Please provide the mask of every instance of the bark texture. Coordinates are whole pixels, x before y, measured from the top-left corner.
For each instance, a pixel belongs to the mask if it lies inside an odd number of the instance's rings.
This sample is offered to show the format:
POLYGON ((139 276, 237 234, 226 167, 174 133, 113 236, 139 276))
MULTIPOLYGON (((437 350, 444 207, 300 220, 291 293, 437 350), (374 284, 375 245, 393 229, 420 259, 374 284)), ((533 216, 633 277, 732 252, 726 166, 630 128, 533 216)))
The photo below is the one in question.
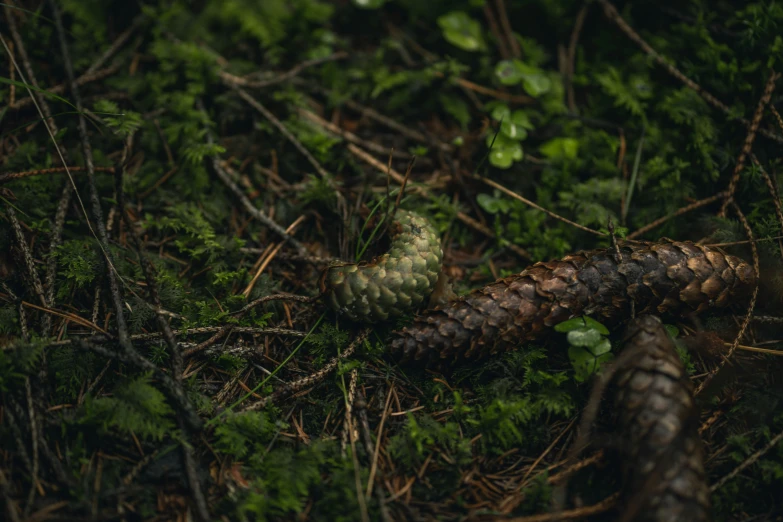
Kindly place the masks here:
POLYGON ((519 346, 522 342, 535 340, 551 331, 551 327, 574 316, 589 315, 608 325, 615 324, 635 314, 672 312, 678 313, 699 312, 711 307, 722 307, 749 294, 755 283, 756 275, 751 265, 736 257, 689 242, 666 241, 655 243, 625 243, 618 250, 607 249, 576 253, 559 260, 536 263, 519 274, 498 280, 459 299, 447 306, 427 311, 414 319, 414 323, 396 334, 391 346, 391 354, 401 362, 418 361, 428 364, 453 363, 462 360, 476 360, 519 346))
POLYGON ((710 499, 704 471, 702 443, 698 433, 699 413, 694 400, 692 384, 671 340, 658 317, 646 315, 632 321, 627 331, 624 351, 632 351, 629 363, 619 370, 616 376, 615 406, 620 437, 623 442, 622 464, 621 521, 660 522, 705 522, 710 520, 710 499))

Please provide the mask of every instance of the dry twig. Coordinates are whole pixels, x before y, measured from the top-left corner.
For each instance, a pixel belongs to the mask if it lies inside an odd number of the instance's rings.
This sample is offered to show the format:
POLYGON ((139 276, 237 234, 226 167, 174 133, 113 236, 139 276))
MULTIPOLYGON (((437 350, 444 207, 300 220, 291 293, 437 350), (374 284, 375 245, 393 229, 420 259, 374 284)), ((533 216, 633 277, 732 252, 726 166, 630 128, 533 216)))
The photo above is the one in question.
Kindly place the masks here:
POLYGON ((755 463, 764 455, 776 446, 783 438, 783 431, 774 437, 762 448, 750 456, 729 473, 720 479, 710 487, 710 492, 714 493, 729 481, 735 477, 744 470, 755 463))
POLYGON ((760 283, 758 279, 760 274, 759 258, 757 246, 754 237, 753 232, 744 214, 736 203, 732 200, 731 204, 741 222, 750 241, 752 252, 754 269, 756 277, 752 294, 745 317, 737 334, 728 352, 724 357, 719 366, 712 370, 696 389, 694 393, 697 395, 708 385, 719 371, 725 367, 739 345, 744 334, 751 321, 756 302, 758 296, 760 283))
POLYGON ((340 362, 352 356, 359 345, 368 337, 370 330, 365 329, 355 338, 347 348, 332 359, 322 368, 312 374, 290 383, 280 388, 268 396, 260 400, 245 407, 243 411, 254 411, 265 408, 268 404, 273 404, 278 402, 284 398, 315 384, 322 381, 338 367, 340 362))
POLYGON ((328 62, 341 60, 347 57, 349 53, 343 52, 337 52, 331 55, 306 61, 299 64, 287 71, 279 74, 267 80, 259 80, 255 81, 233 75, 225 71, 220 71, 221 78, 235 85, 248 88, 262 88, 277 84, 291 79, 298 75, 305 69, 328 62))
POLYGON ((779 75, 773 71, 770 75, 767 82, 762 96, 759 101, 750 127, 729 183, 728 192, 718 214, 721 217, 725 217, 728 205, 733 201, 734 195, 746 158, 751 152, 752 146, 763 115, 764 109, 769 102, 775 87, 775 83, 779 75))
MULTIPOLYGON (((635 31, 634 31, 620 15, 616 8, 607 0, 597 0, 603 6, 605 15, 617 25, 629 38, 640 46, 644 52, 650 56, 670 74, 682 82, 689 88, 693 90, 709 103, 723 112, 730 118, 738 121, 749 128, 752 126, 751 122, 743 118, 738 118, 733 115, 730 108, 710 93, 705 90, 695 82, 686 76, 672 64, 658 53, 635 31)), ((765 129, 759 129, 759 133, 782 144, 783 142, 783 136, 778 135, 770 132, 765 129)))
MULTIPOLYGON (((382 172, 387 171, 389 174, 397 183, 402 184, 405 177, 394 169, 388 168, 367 152, 352 144, 348 144, 347 149, 358 158, 364 161, 382 172)), ((462 212, 458 210, 456 217, 465 224, 478 231, 491 239, 495 239, 496 235, 491 229, 462 212)), ((422 185, 415 185, 408 189, 408 193, 417 193, 425 197, 429 198, 433 197, 428 189, 422 185)), ((532 256, 527 251, 516 245, 510 245, 508 248, 524 259, 531 260, 532 256)))

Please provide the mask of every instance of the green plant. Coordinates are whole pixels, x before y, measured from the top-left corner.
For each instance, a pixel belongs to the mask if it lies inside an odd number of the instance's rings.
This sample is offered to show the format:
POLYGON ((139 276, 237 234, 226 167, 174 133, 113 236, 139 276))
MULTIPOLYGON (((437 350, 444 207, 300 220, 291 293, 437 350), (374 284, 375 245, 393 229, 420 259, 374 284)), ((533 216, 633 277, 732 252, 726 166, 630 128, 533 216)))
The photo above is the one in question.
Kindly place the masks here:
POLYGON ((609 330, 599 322, 587 316, 570 319, 555 326, 556 331, 567 334, 567 340, 569 344, 568 355, 575 372, 574 378, 579 382, 583 382, 590 376, 601 371, 601 367, 611 361, 613 357, 611 353, 612 346, 610 342, 605 336, 609 335, 609 330))

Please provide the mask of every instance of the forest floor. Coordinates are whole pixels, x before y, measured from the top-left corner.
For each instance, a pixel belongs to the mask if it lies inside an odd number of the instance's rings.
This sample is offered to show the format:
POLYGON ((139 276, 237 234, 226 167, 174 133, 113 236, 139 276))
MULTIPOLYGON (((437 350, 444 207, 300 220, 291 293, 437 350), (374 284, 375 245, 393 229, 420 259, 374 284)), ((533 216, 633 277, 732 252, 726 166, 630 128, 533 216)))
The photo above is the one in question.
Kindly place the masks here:
POLYGON ((617 520, 621 486, 607 400, 592 444, 576 458, 569 456, 596 372, 620 350, 622 327, 579 320, 590 345, 560 331, 537 342, 521 339, 511 352, 437 371, 389 357, 393 332, 411 324, 414 312, 366 326, 326 308, 318 281, 331 261, 358 262, 383 252, 394 229, 378 218, 405 208, 428 218, 442 244, 442 270, 459 296, 544 261, 629 240, 695 241, 743 259, 758 272, 758 296, 693 315, 662 316, 695 388, 714 520, 783 520, 783 379, 783 217, 780 194, 783 127, 780 77, 783 55, 783 4, 763 0, 707 2, 576 0, 228 0, 123 2, 118 0, 8 0, 0 17, 0 502, 5 520, 129 520, 384 520, 617 520))

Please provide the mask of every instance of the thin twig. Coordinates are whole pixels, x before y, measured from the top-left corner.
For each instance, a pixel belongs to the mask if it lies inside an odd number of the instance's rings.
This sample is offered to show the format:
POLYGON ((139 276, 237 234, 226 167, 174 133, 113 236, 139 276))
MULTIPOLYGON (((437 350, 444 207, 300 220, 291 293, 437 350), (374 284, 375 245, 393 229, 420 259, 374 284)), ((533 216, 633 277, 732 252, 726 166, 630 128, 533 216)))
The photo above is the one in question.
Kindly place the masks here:
POLYGON ((317 298, 292 294, 286 294, 282 293, 262 297, 252 301, 236 312, 232 312, 233 315, 240 316, 259 305, 268 302, 278 300, 293 301, 305 303, 311 303, 317 298))
POLYGON ((783 131, 783 119, 773 104, 769 104, 768 106, 770 110, 773 114, 775 118, 779 128, 783 131))
POLYGON ((627 239, 633 239, 642 235, 654 229, 668 221, 674 218, 722 199, 726 196, 727 192, 724 191, 704 199, 699 200, 679 209, 673 213, 658 219, 631 233, 626 236, 627 239))
MULTIPOLYGON (((285 243, 285 240, 273 247, 271 251, 261 263, 252 278, 250 282, 243 292, 245 298, 249 297, 258 280, 265 269, 277 255, 282 247, 285 243)), ((284 231, 290 236, 305 219, 306 215, 302 214, 284 231)))
POLYGON ((390 388, 387 394, 381 419, 378 428, 375 447, 372 453, 372 458, 370 472, 365 495, 368 499, 373 490, 374 482, 378 467, 378 461, 384 425, 389 415, 389 407, 392 396, 391 390, 390 388))
POLYGON ((28 325, 23 302, 5 282, 0 282, 0 286, 8 295, 11 301, 16 305, 19 316, 20 329, 21 331, 23 340, 28 341, 30 340, 28 325))
POLYGON ((697 388, 693 394, 698 395, 712 380, 722 368, 726 365, 733 355, 751 321, 759 291, 760 283, 759 279, 760 275, 759 256, 757 247, 752 230, 744 214, 736 203, 732 200, 731 205, 737 214, 750 241, 753 257, 754 269, 756 276, 756 281, 745 317, 735 338, 728 352, 718 366, 710 372, 697 388))
MULTIPOLYGON (((78 172, 85 172, 88 170, 84 167, 56 167, 54 168, 40 169, 28 171, 9 173, 0 176, 0 185, 16 180, 32 176, 55 174, 55 173, 78 172)), ((114 167, 95 167, 95 172, 107 172, 114 173, 114 167)))
MULTIPOLYGON (((431 142, 423 134, 400 123, 391 118, 380 113, 376 110, 349 99, 339 101, 341 104, 371 119, 396 131, 402 135, 411 139, 423 143, 428 144, 431 142)), ((296 82, 300 86, 316 90, 328 96, 338 96, 335 92, 311 83, 305 82, 298 78, 296 82)), ((449 144, 442 142, 438 142, 437 146, 445 151, 452 151, 453 147, 449 144)))
MULTIPOLYGON (((44 121, 45 126, 68 176, 90 232, 97 240, 108 266, 110 274, 110 281, 114 281, 114 288, 117 287, 115 277, 116 270, 111 260, 111 256, 108 250, 108 243, 103 224, 100 202, 95 185, 93 160, 89 143, 86 133, 86 123, 84 117, 83 105, 74 81, 73 68, 67 48, 64 30, 60 22, 58 37, 60 42, 69 82, 79 115, 79 128, 80 136, 83 146, 83 152, 88 171, 88 179, 91 190, 91 202, 97 213, 99 230, 103 232, 100 238, 93 228, 84 204, 76 188, 73 178, 67 167, 68 163, 65 154, 55 138, 56 127, 44 117, 45 103, 40 105, 28 85, 27 89, 44 121)), ((121 324, 120 333, 126 332, 121 303, 117 301, 119 311, 118 324, 121 324)), ((7 48, 5 41, 0 34, 0 42, 7 48)), ((128 336, 120 335, 121 339, 128 336)))
MULTIPOLYGON (((116 66, 112 66, 107 68, 95 71, 88 74, 86 73, 78 78, 76 81, 77 85, 81 86, 104 79, 116 73, 120 68, 116 66)), ((13 104, 8 106, 9 109, 15 110, 23 108, 33 103, 32 98, 21 98, 13 104)), ((67 87, 67 84, 60 84, 45 90, 46 93, 56 94, 60 94, 64 93, 67 87)), ((42 93, 41 97, 45 97, 42 93)))
POLYGON ((504 0, 495 0, 495 2, 500 20, 501 25, 504 31, 510 47, 512 55, 516 58, 521 58, 522 54, 519 44, 513 32, 505 5, 504 0))
MULTIPOLYGON (((155 269, 145 254, 142 242, 137 233, 127 212, 123 187, 124 166, 120 166, 115 171, 115 191, 120 217, 126 224, 128 233, 133 240, 147 285, 147 289, 154 308, 159 329, 169 349, 172 361, 172 368, 175 381, 182 387, 183 360, 182 351, 176 340, 166 317, 157 311, 162 310, 162 304, 159 295, 155 269)), ((130 137, 123 152, 123 158, 120 163, 125 165, 125 157, 129 154, 131 142, 130 137)), ((197 484, 190 482, 194 490, 194 495, 198 497, 202 496, 197 484)), ((202 505, 198 505, 200 516, 207 512, 201 509, 202 505)), ((206 521, 210 517, 203 517, 206 521)), ((197 504, 201 503, 197 498, 197 504)), ((193 409, 192 405, 188 406, 193 409)))
MULTIPOLYGON (((547 479, 547 483, 551 485, 559 484, 564 480, 570 477, 580 470, 597 463, 603 459, 605 455, 603 450, 599 450, 591 456, 570 465, 561 472, 551 475, 547 479)), ((546 471, 550 471, 563 464, 569 461, 564 461, 562 462, 548 467, 546 471)))
MULTIPOLYGON (((771 355, 779 356, 783 356, 783 350, 768 349, 738 344, 737 349, 745 351, 760 353, 771 355)), ((725 346, 730 347, 734 345, 731 343, 724 343, 725 346)))
MULTIPOLYGON (((90 350, 108 352, 113 357, 118 357, 148 371, 154 371, 160 380, 165 383, 169 393, 183 411, 185 420, 191 429, 198 430, 203 424, 191 406, 189 400, 182 387, 136 351, 131 344, 124 314, 124 308, 116 271, 112 259, 99 196, 95 182, 95 173, 91 146, 89 138, 79 89, 76 83, 71 59, 59 8, 55 1, 51 0, 50 5, 53 13, 65 69, 73 100, 78 112, 78 127, 83 156, 87 169, 87 177, 93 214, 96 222, 97 234, 108 268, 107 272, 112 300, 114 307, 119 343, 124 354, 110 352, 94 345, 90 345, 90 350)), ((83 340, 79 345, 88 346, 83 340)))
MULTIPOLYGON (((685 75, 671 63, 654 50, 634 29, 629 26, 616 9, 608 0, 597 0, 603 6, 605 15, 615 23, 626 36, 640 46, 644 52, 650 56, 668 72, 698 94, 709 103, 723 112, 731 119, 738 121, 750 129, 751 122, 743 118, 739 118, 733 115, 732 110, 726 105, 685 75)), ((783 142, 783 136, 772 133, 764 129, 759 129, 759 133, 782 144, 783 142)))
MULTIPOLYGON (((209 522, 211 519, 207 502, 201 487, 201 482, 199 478, 192 446, 186 441, 182 441, 182 452, 187 480, 190 487, 192 498, 195 504, 196 519, 202 522, 209 522)), ((187 433, 188 429, 183 420, 179 418, 178 422, 180 429, 187 433)))
MULTIPOLYGON (((742 241, 726 242, 718 243, 714 243, 704 244, 701 246, 712 247, 721 247, 744 245, 749 244, 753 241, 747 240, 742 241)), ((761 238, 756 240, 757 243, 767 241, 771 241, 783 239, 783 235, 778 236, 774 236, 766 238, 761 238)))
MULTIPOLYGON (((361 146, 378 154, 391 154, 388 148, 373 142, 364 140, 355 134, 345 130, 338 126, 322 118, 316 114, 304 108, 297 108, 298 114, 330 132, 335 134, 350 142, 361 146)), ((393 157, 404 159, 410 159, 410 154, 392 150, 391 153, 393 157)))
MULTIPOLYGON (((360 386, 357 390, 357 397, 355 404, 356 417, 358 417, 361 430, 362 439, 364 443, 365 451, 368 456, 376 454, 376 445, 373 444, 371 432, 369 426, 369 421, 367 413, 367 400, 360 386)), ((393 522, 386 503, 386 497, 380 489, 376 489, 375 493, 379 506, 383 522, 393 522)), ((369 500, 369 495, 365 494, 365 501, 369 500)))
MULTIPOLYGON (((56 272, 57 259, 54 255, 55 250, 61 242, 62 226, 64 219, 64 209, 70 200, 71 190, 66 187, 63 190, 54 225, 50 235, 50 247, 45 276, 45 300, 42 302, 43 306, 54 305, 54 276, 56 272)), ((60 147, 54 136, 59 132, 56 123, 52 117, 52 113, 45 96, 37 90, 34 94, 28 85, 27 90, 30 97, 22 100, 34 103, 42 118, 43 122, 58 153, 63 165, 67 165, 67 150, 60 147)), ((5 12, 13 38, 31 85, 38 89, 39 87, 23 41, 17 27, 16 20, 9 6, 5 5, 5 12)), ((43 315, 41 325, 43 333, 48 336, 51 327, 51 319, 50 315, 43 315)), ((41 362, 40 369, 41 377, 45 374, 47 365, 45 355, 41 362)), ((11 56, 12 66, 18 68, 13 56, 11 56)), ((20 80, 24 82, 25 78, 19 70, 20 80)))
MULTIPOLYGON (((44 121, 53 132, 53 134, 57 134, 57 128, 52 117, 52 113, 36 79, 30 60, 16 22, 15 13, 8 4, 4 4, 4 8, 6 17, 10 31, 23 66, 24 66, 28 81, 37 90, 33 91, 28 88, 28 91, 31 97, 28 103, 32 102, 34 96, 40 110, 43 112, 44 121)), ((25 80, 20 74, 20 81, 24 82, 25 80)), ((20 105, 21 100, 16 105, 20 105)), ((12 62, 14 60, 12 55, 12 62)))
POLYGON ((735 477, 744 470, 756 462, 765 454, 777 445, 783 438, 783 431, 771 439, 768 444, 746 459, 732 471, 723 477, 710 487, 710 492, 713 493, 719 489, 729 481, 735 477))
MULTIPOLYGON (((463 78, 457 77, 453 79, 461 88, 496 98, 508 102, 523 105, 530 105, 535 102, 534 98, 526 95, 512 94, 501 91, 481 85, 475 83, 463 78)), ((433 75, 443 78, 447 76, 443 73, 437 70, 433 75)))
POLYGON ((576 422, 577 418, 575 416, 569 423, 529 467, 524 476, 521 478, 518 490, 522 490, 527 483, 526 480, 539 464, 549 453, 576 422))
POLYGON ((277 84, 291 79, 298 75, 305 69, 325 63, 340 60, 348 57, 348 53, 340 51, 328 56, 317 58, 303 62, 285 72, 278 74, 272 78, 265 80, 255 81, 233 75, 225 71, 220 71, 220 75, 222 79, 236 85, 248 88, 262 88, 277 84))
POLYGON ((767 316, 754 316, 753 319, 754 322, 766 323, 779 324, 783 324, 783 317, 767 316))
MULTIPOLYGON (((242 317, 246 313, 253 308, 263 303, 275 300, 285 300, 303 302, 308 303, 312 302, 315 298, 304 296, 300 296, 288 294, 275 294, 257 299, 246 305, 241 309, 233 313, 237 319, 242 317)), ((212 345, 218 340, 228 333, 233 331, 236 327, 230 324, 220 328, 212 337, 193 348, 187 350, 183 353, 183 357, 187 358, 191 356, 203 351, 208 347, 212 345)))
POLYGON ((67 320, 86 327, 103 334, 108 334, 105 330, 90 321, 70 312, 60 310, 50 307, 43 307, 22 300, 21 304, 27 308, 31 308, 64 318, 67 320))
POLYGON ((476 176, 472 176, 473 178, 481 181, 490 186, 499 190, 507 195, 524 203, 529 206, 545 213, 549 216, 589 233, 600 236, 607 236, 608 234, 598 231, 589 228, 569 220, 549 210, 544 208, 529 200, 519 195, 496 182, 487 178, 476 176))
MULTIPOLYGON (((458 211, 455 216, 465 224, 478 231, 491 239, 496 239, 496 235, 491 229, 472 218, 463 212, 458 211)), ((363 150, 353 144, 348 144, 346 148, 358 158, 364 161, 382 172, 387 170, 387 168, 375 158, 363 150)), ((433 198, 431 193, 424 185, 415 185, 408 189, 408 193, 417 193, 427 198, 433 198)), ((532 260, 532 255, 517 245, 509 245, 508 248, 524 259, 528 260, 532 260)), ((403 175, 393 169, 388 169, 388 173, 397 182, 401 184, 404 179, 403 175)))
MULTIPOLYGON (((767 186, 775 208, 775 212, 779 222, 781 233, 783 233, 783 209, 781 208, 780 197, 776 186, 772 178, 766 171, 753 153, 751 153, 751 158, 753 162, 757 167, 761 173, 767 186)), ((779 246, 781 250, 781 255, 783 255, 783 242, 779 241, 779 246)))
MULTIPOLYGON (((263 211, 257 208, 244 193, 240 187, 233 181, 221 164, 220 159, 216 154, 210 158, 213 169, 222 182, 233 192, 247 212, 254 218, 266 226, 279 235, 296 249, 300 254, 305 255, 308 253, 304 245, 287 233, 285 229, 271 218, 263 211)), ((215 140, 211 132, 207 129, 206 137, 209 144, 214 144, 215 140)), ((203 105, 199 102, 200 108, 206 115, 203 105)))
POLYGON ((16 506, 11 496, 9 485, 4 472, 0 467, 0 493, 1 491, 6 507, 6 511, 11 522, 19 522, 20 520, 16 506))
POLYGON ((496 522, 552 522, 573 519, 577 519, 602 513, 614 507, 619 497, 619 493, 615 493, 595 505, 577 508, 575 509, 544 514, 512 518, 502 517, 498 517, 493 520, 496 522))
POLYGON ((725 217, 728 205, 733 201, 736 189, 746 158, 751 152, 753 143, 763 115, 765 106, 769 103, 775 87, 775 83, 779 75, 772 71, 768 79, 763 93, 759 101, 750 127, 733 172, 728 188, 728 192, 718 214, 721 217, 725 217))
POLYGON ((143 372, 150 372, 161 384, 166 395, 185 413, 184 417, 189 426, 197 432, 204 424, 194 411, 189 410, 189 401, 183 389, 167 374, 150 361, 134 350, 128 351, 118 351, 109 349, 97 344, 83 340, 77 340, 77 346, 86 351, 91 351, 101 356, 116 360, 135 367, 143 372))
POLYGON ((263 105, 249 94, 243 89, 234 84, 228 83, 240 97, 272 123, 299 151, 315 169, 322 178, 328 182, 329 186, 333 189, 338 200, 338 204, 345 209, 345 203, 344 198, 335 185, 331 175, 327 172, 309 151, 291 132, 282 122, 278 119, 263 105))
POLYGON ((25 380, 25 388, 30 426, 31 431, 33 460, 32 464, 31 483, 23 513, 24 517, 28 517, 32 508, 39 479, 38 476, 40 466, 38 440, 39 432, 36 408, 33 399, 31 386, 29 376, 25 380))
POLYGON ((502 35, 495 15, 489 3, 485 2, 483 4, 483 10, 491 31, 497 41, 499 51, 501 56, 504 60, 509 59, 511 55, 506 42, 502 35))
MULTIPOLYGON (((64 228, 67 211, 71 201, 71 197, 73 193, 73 186, 66 181, 63 185, 61 195, 55 215, 55 219, 50 236, 49 253, 46 262, 45 281, 46 299, 49 304, 54 305, 54 294, 57 270, 57 259, 56 252, 62 242, 62 232, 64 228)), ((42 329, 45 334, 49 334, 51 327, 51 319, 47 313, 45 320, 42 324, 42 329)))
MULTIPOLYGON (((9 105, 13 105, 15 103, 16 85, 13 83, 9 87, 9 105)), ((13 65, 13 61, 12 59, 9 65, 9 75, 12 82, 15 82, 15 77, 16 73, 15 69, 13 65)), ((11 56, 13 56, 14 44, 12 42, 9 46, 11 56)))
POLYGON ((6 208, 6 212, 11 223, 11 228, 13 229, 16 240, 22 255, 27 273, 34 290, 41 302, 42 306, 46 307, 48 304, 45 297, 44 290, 31 253, 18 220, 15 212, 12 206, 8 205, 6 208))
POLYGON ((337 368, 342 360, 352 356, 357 348, 369 335, 371 329, 364 329, 353 341, 350 345, 327 363, 321 369, 314 373, 292 382, 276 390, 270 395, 260 400, 245 407, 242 411, 256 411, 264 408, 268 405, 277 403, 283 399, 323 380, 337 368))
POLYGON ((370 522, 367 506, 367 502, 363 494, 361 480, 361 472, 356 447, 356 442, 357 436, 355 426, 355 419, 352 413, 355 402, 358 378, 358 369, 354 368, 351 372, 351 377, 348 397, 346 403, 346 431, 350 440, 351 448, 351 455, 353 463, 356 493, 357 499, 359 505, 361 517, 363 522, 370 522))
POLYGON ((11 427, 17 448, 17 456, 19 456, 24 466, 31 475, 33 471, 32 459, 30 457, 24 441, 30 438, 25 435, 24 436, 16 417, 20 412, 14 412, 15 408, 13 407, 15 401, 11 403, 11 407, 4 409, 4 420, 11 427))
MULTIPOLYGON (((241 333, 257 335, 284 335, 298 337, 306 336, 306 332, 281 328, 273 328, 245 327, 235 326, 232 331, 234 333, 241 333)), ((199 335, 197 334, 214 333, 223 330, 225 326, 215 326, 213 327, 202 327, 177 330, 171 330, 175 336, 199 335)), ((162 332, 150 332, 152 333, 136 334, 129 337, 133 341, 147 341, 160 339, 162 336, 162 332)), ((89 342, 104 342, 110 339, 102 335, 97 335, 82 339, 89 342)), ((70 345, 75 342, 72 338, 59 341, 56 341, 49 344, 50 347, 70 345)))
POLYGON ((128 28, 119 35, 112 44, 85 72, 77 81, 78 84, 84 78, 98 73, 99 69, 113 56, 114 56, 127 41, 130 37, 145 21, 145 17, 141 15, 136 17, 128 28))
POLYGON ((576 115, 577 111, 573 81, 573 77, 575 73, 575 66, 576 50, 579 39, 589 7, 589 3, 586 3, 580 10, 574 24, 569 43, 567 54, 566 84, 567 86, 567 101, 569 110, 576 115))
POLYGON ((77 401, 77 405, 80 406, 82 405, 86 397, 92 394, 92 393, 97 387, 100 382, 113 363, 114 360, 108 359, 105 364, 103 368, 87 388, 77 401))

